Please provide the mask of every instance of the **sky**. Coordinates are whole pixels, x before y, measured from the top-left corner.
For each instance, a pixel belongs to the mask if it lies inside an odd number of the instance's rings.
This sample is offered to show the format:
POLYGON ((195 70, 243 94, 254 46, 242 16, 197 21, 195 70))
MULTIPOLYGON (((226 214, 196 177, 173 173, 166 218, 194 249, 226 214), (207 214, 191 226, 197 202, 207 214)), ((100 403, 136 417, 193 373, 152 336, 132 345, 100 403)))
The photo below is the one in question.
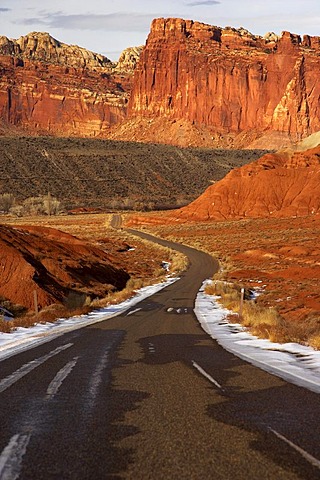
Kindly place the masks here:
POLYGON ((285 30, 299 34, 320 35, 320 0, 156 0, 54 0, 0 0, 0 34, 14 39, 33 31, 48 32, 55 38, 64 43, 77 45, 102 54, 115 61, 125 48, 145 44, 152 19, 162 17, 174 17, 194 20, 221 27, 230 26, 237 28, 243 27, 260 36, 272 31, 278 34, 285 30))

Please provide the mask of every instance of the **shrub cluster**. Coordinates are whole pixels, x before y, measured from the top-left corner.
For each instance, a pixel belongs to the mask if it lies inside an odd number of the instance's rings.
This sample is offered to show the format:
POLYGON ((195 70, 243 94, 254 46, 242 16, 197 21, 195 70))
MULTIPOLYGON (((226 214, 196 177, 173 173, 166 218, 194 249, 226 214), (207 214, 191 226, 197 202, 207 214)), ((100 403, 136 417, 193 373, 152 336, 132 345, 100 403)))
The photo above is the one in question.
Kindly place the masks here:
POLYGON ((19 217, 33 215, 31 216, 44 215, 56 215, 62 212, 62 206, 60 201, 49 193, 47 195, 27 198, 21 203, 17 201, 13 194, 8 193, 0 194, 0 213, 5 214, 9 213, 15 215, 19 217))

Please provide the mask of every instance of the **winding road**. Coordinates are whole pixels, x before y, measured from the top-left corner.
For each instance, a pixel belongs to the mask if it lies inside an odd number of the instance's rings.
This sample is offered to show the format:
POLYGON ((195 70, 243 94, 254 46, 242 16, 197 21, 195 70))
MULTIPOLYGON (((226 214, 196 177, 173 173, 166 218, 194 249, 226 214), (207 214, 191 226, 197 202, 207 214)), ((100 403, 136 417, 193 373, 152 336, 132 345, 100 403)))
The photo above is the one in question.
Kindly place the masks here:
POLYGON ((218 479, 233 480, 282 479, 320 479, 320 408, 319 395, 290 384, 243 361, 224 350, 201 329, 193 312, 194 300, 202 281, 212 275, 218 267, 209 255, 190 248, 158 240, 162 244, 176 248, 189 257, 190 267, 179 280, 119 315, 97 324, 68 333, 40 346, 15 355, 0 362, 0 480, 25 479, 35 480, 100 479, 218 479))

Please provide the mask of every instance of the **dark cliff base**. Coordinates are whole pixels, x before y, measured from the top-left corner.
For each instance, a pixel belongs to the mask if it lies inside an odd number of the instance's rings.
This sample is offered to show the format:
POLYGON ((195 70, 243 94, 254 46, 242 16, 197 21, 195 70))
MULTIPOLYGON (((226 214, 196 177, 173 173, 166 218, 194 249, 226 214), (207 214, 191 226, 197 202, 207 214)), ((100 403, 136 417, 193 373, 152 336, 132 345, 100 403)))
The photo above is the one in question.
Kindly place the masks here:
POLYGON ((101 140, 43 137, 0 137, 0 194, 11 193, 20 201, 28 197, 50 194, 61 200, 66 209, 81 207, 120 208, 139 208, 144 209, 173 207, 188 203, 198 197, 212 182, 221 179, 232 169, 255 160, 266 152, 259 150, 250 151, 218 150, 188 148, 184 149, 170 146, 101 140))

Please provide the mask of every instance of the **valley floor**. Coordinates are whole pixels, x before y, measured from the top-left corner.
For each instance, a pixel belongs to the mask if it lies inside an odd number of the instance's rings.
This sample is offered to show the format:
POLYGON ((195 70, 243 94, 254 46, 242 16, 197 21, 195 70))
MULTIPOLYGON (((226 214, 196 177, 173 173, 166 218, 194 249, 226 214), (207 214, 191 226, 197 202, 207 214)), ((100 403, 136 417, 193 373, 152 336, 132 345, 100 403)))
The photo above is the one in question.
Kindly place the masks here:
MULTIPOLYGON (((151 224, 149 214, 141 214, 135 219, 131 214, 123 215, 124 223, 132 225, 132 221, 138 220, 137 228, 147 229, 150 233, 166 239, 186 244, 208 252, 219 260, 221 268, 218 277, 249 289, 258 288, 260 293, 256 303, 263 308, 275 307, 281 316, 282 322, 273 329, 264 329, 259 335, 281 343, 294 342, 320 349, 320 293, 319 289, 320 271, 320 249, 318 244, 320 236, 320 220, 318 216, 299 218, 277 219, 251 219, 239 221, 167 224, 165 218, 165 213, 152 213, 152 218, 157 220, 156 224, 151 224)), ((54 227, 98 244, 105 238, 104 248, 108 248, 111 253, 118 255, 118 261, 124 262, 120 265, 141 277, 145 276, 152 261, 156 258, 160 264, 161 254, 156 254, 156 247, 134 241, 135 251, 121 255, 117 250, 120 239, 127 233, 109 228, 110 214, 27 218, 18 220, 5 220, 11 224, 30 224, 54 227)))
POLYGON ((261 292, 256 302, 262 307, 274 307, 280 314, 282 321, 275 329, 262 333, 271 340, 285 342, 292 341, 320 348, 320 250, 319 246, 320 230, 320 216, 312 216, 300 218, 291 218, 249 219, 238 221, 213 222, 166 223, 166 214, 159 213, 151 215, 145 214, 129 219, 130 224, 136 224, 137 228, 146 228, 150 233, 206 251, 218 259, 221 267, 218 277, 249 289, 258 288, 261 292))

